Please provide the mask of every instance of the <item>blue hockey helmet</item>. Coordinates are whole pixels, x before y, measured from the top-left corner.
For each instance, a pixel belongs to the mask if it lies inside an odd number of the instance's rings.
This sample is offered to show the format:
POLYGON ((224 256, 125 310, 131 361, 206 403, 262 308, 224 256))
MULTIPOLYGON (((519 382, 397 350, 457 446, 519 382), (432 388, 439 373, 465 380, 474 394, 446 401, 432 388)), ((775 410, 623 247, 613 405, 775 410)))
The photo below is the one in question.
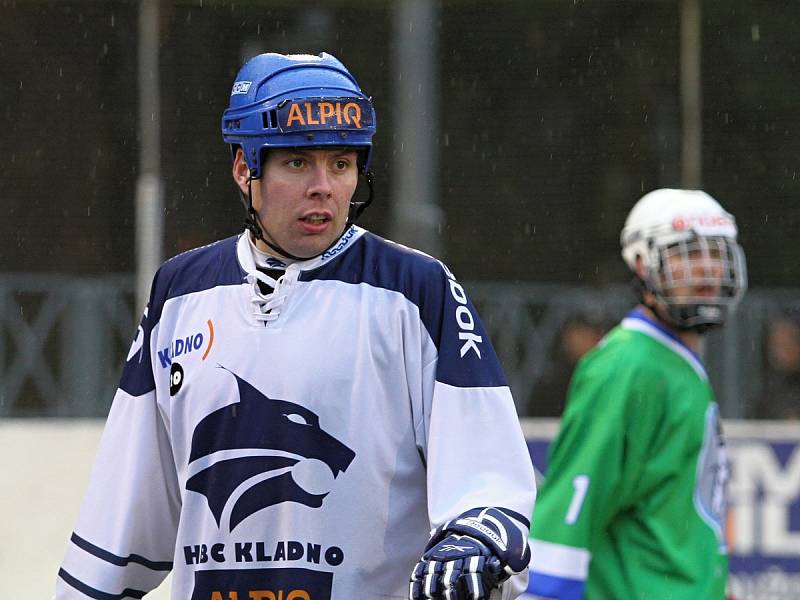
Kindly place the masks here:
POLYGON ((340 61, 331 55, 323 52, 317 56, 304 54, 288 55, 269 53, 258 55, 246 62, 237 75, 231 91, 229 107, 224 111, 222 118, 223 140, 231 146, 235 156, 236 147, 241 147, 252 177, 259 178, 262 170, 263 150, 276 147, 352 147, 359 151, 359 168, 364 175, 368 172, 372 153, 372 138, 375 132, 375 113, 370 98, 366 97, 354 78, 340 61))

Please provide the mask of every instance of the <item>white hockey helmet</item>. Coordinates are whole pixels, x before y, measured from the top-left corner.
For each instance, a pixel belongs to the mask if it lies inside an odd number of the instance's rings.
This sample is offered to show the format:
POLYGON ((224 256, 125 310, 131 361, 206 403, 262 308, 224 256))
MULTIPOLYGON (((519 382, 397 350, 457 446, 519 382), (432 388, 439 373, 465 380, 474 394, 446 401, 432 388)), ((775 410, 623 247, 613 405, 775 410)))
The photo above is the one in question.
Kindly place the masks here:
POLYGON ((722 324, 735 308, 748 286, 744 254, 737 241, 737 229, 734 217, 723 209, 717 201, 701 190, 658 189, 643 196, 630 211, 621 234, 622 257, 641 283, 641 291, 649 291, 663 310, 658 312, 659 316, 668 320, 676 328, 702 331, 722 324), (637 259, 641 259, 642 270, 637 269, 637 259))

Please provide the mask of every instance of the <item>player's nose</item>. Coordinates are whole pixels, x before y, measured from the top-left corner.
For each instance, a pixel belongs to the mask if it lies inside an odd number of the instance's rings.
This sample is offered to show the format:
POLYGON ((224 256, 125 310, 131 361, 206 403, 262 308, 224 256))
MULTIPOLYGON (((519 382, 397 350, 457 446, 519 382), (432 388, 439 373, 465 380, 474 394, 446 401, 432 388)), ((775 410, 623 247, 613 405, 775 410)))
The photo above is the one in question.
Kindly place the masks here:
POLYGON ((318 161, 315 161, 310 171, 308 185, 308 195, 312 197, 317 197, 326 198, 332 195, 331 175, 326 165, 318 161))
POLYGON ((695 263, 693 276, 696 278, 711 279, 719 279, 722 274, 722 266, 721 262, 718 258, 708 257, 704 257, 695 263))

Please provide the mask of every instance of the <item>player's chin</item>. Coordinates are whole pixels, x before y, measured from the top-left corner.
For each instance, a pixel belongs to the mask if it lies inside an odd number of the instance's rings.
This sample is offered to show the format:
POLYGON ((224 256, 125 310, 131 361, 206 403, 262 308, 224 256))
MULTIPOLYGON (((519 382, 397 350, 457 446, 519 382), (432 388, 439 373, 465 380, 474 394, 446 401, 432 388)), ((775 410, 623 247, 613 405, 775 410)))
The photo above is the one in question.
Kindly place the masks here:
POLYGON ((289 245, 286 249, 296 256, 303 257, 314 257, 320 255, 332 245, 338 236, 326 235, 307 235, 289 245))
POLYGON ((720 296, 721 291, 719 287, 707 286, 704 286, 693 289, 693 296, 697 298, 704 299, 711 299, 716 298, 720 296))

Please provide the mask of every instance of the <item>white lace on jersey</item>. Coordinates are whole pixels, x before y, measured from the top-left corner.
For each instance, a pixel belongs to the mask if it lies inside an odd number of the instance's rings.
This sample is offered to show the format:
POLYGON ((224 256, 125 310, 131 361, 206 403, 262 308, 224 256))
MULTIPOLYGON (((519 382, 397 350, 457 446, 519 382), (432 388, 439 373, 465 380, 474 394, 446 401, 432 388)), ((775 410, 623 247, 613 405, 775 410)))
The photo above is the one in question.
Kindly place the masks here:
POLYGON ((257 270, 247 274, 246 280, 251 286, 251 302, 253 306, 253 315, 255 319, 262 322, 266 325, 270 322, 278 318, 280 314, 280 308, 286 300, 286 294, 281 292, 284 285, 285 274, 278 278, 277 280, 257 270), (259 281, 271 287, 273 291, 266 295, 262 293, 258 285, 259 281))

